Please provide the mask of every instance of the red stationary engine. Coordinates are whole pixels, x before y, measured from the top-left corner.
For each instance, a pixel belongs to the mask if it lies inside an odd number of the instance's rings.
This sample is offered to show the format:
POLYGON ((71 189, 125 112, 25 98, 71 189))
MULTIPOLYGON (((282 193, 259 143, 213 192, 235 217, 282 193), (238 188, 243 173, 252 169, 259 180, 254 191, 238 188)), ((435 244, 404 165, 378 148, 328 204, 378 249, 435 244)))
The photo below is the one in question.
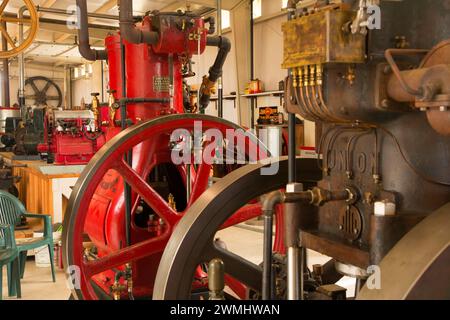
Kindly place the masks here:
MULTIPOLYGON (((207 139, 207 130, 216 129, 225 137, 228 131, 236 132, 236 139, 245 139, 245 150, 232 149, 233 154, 241 152, 249 162, 268 155, 259 148, 258 140, 238 126, 223 119, 200 114, 208 105, 213 87, 222 74, 222 68, 231 46, 228 39, 218 36, 207 36, 214 33, 214 20, 203 18, 190 12, 162 13, 149 13, 137 23, 132 14, 132 1, 120 1, 120 32, 106 37, 106 50, 94 50, 89 46, 86 0, 77 0, 80 11, 80 51, 86 59, 95 60, 101 59, 108 60, 111 92, 108 121, 103 120, 102 125, 106 126, 106 144, 91 160, 74 188, 64 220, 64 254, 66 266, 70 268, 69 273, 75 275, 73 295, 79 299, 152 297, 155 278, 160 258, 173 230, 183 215, 210 185, 212 172, 217 177, 224 176, 236 167, 225 163, 209 163, 201 156, 200 162, 175 164, 171 156, 197 138, 197 152, 214 157, 231 148, 222 141, 207 139), (191 91, 184 79, 194 75, 191 59, 194 54, 202 54, 208 45, 219 48, 215 62, 204 79, 196 102, 188 95, 191 91), (187 134, 182 137, 173 133, 181 129, 187 134), (249 150, 257 150, 257 157, 252 157, 249 150)), ((232 226, 261 215, 260 203, 255 203, 240 210, 223 228, 232 226)), ((199 267, 195 276, 197 287, 205 287, 206 273, 199 267)), ((242 293, 246 290, 230 278, 227 284, 242 293)), ((195 156, 191 153, 186 155, 194 160, 195 156)))
POLYGON ((58 111, 49 109, 46 114, 44 136, 44 143, 39 144, 37 148, 38 152, 42 155, 46 154, 48 158, 48 162, 60 165, 78 165, 87 164, 98 150, 105 144, 105 136, 100 125, 100 120, 98 114, 98 104, 94 103, 92 110, 72 110, 58 111))

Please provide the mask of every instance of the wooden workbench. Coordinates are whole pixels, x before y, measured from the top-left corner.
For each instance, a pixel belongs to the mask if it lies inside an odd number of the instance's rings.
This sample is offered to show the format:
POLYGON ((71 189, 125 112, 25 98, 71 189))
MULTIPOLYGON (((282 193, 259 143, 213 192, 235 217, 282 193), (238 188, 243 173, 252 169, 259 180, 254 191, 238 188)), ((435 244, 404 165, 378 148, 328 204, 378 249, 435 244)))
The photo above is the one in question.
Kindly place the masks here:
POLYGON ((17 160, 13 160, 14 156, 12 153, 0 153, 0 157, 3 157, 4 161, 15 166, 25 166, 23 167, 14 167, 13 171, 13 175, 21 177, 21 181, 16 184, 19 191, 19 197, 26 207, 28 212, 40 214, 47 214, 52 216, 52 223, 62 222, 64 214, 72 189, 85 166, 59 166, 48 164, 44 161, 39 160, 35 161, 17 160))

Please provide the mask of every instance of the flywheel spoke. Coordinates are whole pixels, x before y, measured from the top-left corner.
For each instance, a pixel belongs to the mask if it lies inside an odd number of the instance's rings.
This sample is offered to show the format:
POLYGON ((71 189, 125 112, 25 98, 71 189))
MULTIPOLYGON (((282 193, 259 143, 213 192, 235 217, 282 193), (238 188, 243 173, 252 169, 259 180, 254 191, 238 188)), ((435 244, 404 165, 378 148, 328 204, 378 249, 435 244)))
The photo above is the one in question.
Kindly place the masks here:
POLYGON ((134 261, 153 255, 161 251, 161 248, 164 248, 170 236, 170 230, 168 230, 160 237, 151 239, 131 246, 116 252, 97 260, 86 262, 84 264, 84 269, 87 277, 89 278, 100 273, 125 264, 134 261))
POLYGON ((32 20, 27 18, 23 18, 9 17, 1 17, 1 21, 3 21, 9 23, 14 23, 31 24, 32 22, 32 20))
POLYGON ((16 48, 16 45, 14 41, 11 37, 7 31, 4 27, 4 26, 0 24, 0 30, 2 34, 5 38, 9 44, 12 48, 16 48))
POLYGON ((37 87, 34 81, 30 81, 30 83, 29 83, 31 86, 33 90, 37 95, 38 93, 39 95, 40 91, 37 87))
POLYGON ((205 261, 209 261, 213 259, 217 258, 221 259, 224 263, 226 267, 226 273, 236 279, 245 284, 249 287, 259 292, 261 291, 262 268, 258 266, 231 252, 224 249, 220 248, 213 244, 205 252, 203 257, 205 261))
POLYGON ((6 7, 9 2, 9 0, 3 0, 0 6, 0 15, 2 15, 6 7))
POLYGON ((169 205, 147 182, 135 171, 126 163, 122 160, 116 164, 115 168, 122 176, 135 192, 140 195, 149 206, 165 221, 172 226, 176 224, 180 217, 175 210, 172 209, 169 205))
POLYGON ((47 83, 43 89, 42 92, 46 93, 50 88, 52 84, 49 82, 47 82, 47 83))

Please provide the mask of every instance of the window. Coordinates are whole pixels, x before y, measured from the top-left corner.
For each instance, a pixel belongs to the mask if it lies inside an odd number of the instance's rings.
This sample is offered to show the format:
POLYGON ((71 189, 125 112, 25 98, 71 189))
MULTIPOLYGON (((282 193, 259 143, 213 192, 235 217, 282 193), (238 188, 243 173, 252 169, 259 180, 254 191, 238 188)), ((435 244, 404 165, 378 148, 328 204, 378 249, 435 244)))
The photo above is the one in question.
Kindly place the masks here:
POLYGON ((288 0, 282 0, 282 9, 283 9, 287 8, 288 0))
POLYGON ((222 10, 222 29, 226 29, 231 27, 230 12, 231 11, 226 10, 222 10))
POLYGON ((253 18, 256 19, 262 16, 262 0, 253 0, 253 18))

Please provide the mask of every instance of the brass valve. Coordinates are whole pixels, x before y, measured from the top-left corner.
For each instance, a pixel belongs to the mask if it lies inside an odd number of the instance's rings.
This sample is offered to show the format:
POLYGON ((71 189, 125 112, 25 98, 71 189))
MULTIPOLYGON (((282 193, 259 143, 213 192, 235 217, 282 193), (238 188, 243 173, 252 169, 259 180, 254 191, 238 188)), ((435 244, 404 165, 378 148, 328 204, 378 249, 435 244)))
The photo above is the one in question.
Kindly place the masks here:
POLYGON ((116 280, 111 288, 111 292, 113 296, 113 299, 117 301, 122 299, 121 298, 122 292, 125 292, 126 288, 127 289, 125 285, 120 284, 119 280, 116 280))
POLYGON ((171 194, 169 194, 168 201, 168 203, 169 207, 176 211, 176 206, 175 197, 171 194))
POLYGON ((92 93, 91 96, 93 97, 92 101, 92 105, 91 109, 94 114, 94 117, 96 125, 96 130, 98 127, 98 122, 100 113, 99 109, 100 103, 99 98, 98 100, 99 93, 92 93))
POLYGON ((109 110, 110 121, 109 122, 111 126, 114 126, 114 122, 116 114, 117 111, 120 107, 115 98, 114 95, 117 91, 115 90, 108 90, 109 96, 108 102, 109 110))

